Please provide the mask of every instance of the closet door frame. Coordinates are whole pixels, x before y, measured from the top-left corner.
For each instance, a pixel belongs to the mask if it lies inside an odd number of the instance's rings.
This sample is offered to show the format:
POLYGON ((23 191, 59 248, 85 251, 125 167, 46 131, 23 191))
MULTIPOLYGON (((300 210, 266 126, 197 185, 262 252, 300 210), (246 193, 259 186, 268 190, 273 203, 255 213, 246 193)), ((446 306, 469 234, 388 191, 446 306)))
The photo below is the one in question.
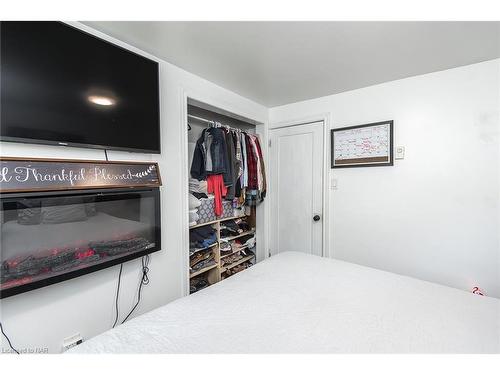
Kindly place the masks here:
MULTIPOLYGON (((188 162, 189 158, 188 151, 188 106, 189 100, 193 100, 237 116, 248 119, 256 123, 255 128, 256 134, 260 135, 264 160, 267 166, 268 160, 268 148, 263 145, 268 145, 268 118, 256 119, 254 115, 247 113, 242 113, 241 108, 231 105, 226 101, 214 99, 214 95, 208 97, 191 90, 183 89, 180 94, 181 125, 181 146, 182 154, 181 161, 182 190, 183 192, 181 200, 183 209, 181 241, 183 245, 181 251, 182 262, 181 283, 181 295, 185 296, 189 295, 189 207, 188 199, 189 183, 189 169, 188 162)), ((257 206, 256 219, 257 223, 256 228, 256 240, 257 244, 256 255, 256 263, 268 257, 268 251, 269 247, 268 240, 269 205, 266 200, 257 206)))
MULTIPOLYGON (((321 113, 315 115, 282 122, 272 123, 269 124, 269 129, 273 130, 286 127, 289 127, 321 122, 323 123, 323 156, 322 175, 323 191, 322 196, 323 200, 322 205, 322 256, 325 257, 333 258, 333 249, 330 244, 331 240, 330 232, 330 179, 332 176, 330 173, 329 155, 331 146, 329 141, 330 139, 330 113, 321 113)), ((268 207, 268 215, 270 215, 270 209, 271 205, 269 202, 268 207)), ((271 249, 268 248, 268 256, 271 256, 271 249)), ((268 151, 268 162, 271 163, 269 159, 271 153, 268 151)), ((271 220, 267 220, 268 226, 271 226, 271 220)), ((267 228, 267 232, 271 233, 272 228, 267 228)), ((268 194, 268 199, 271 199, 271 194, 268 194)), ((275 176, 269 176, 270 180, 275 176)))

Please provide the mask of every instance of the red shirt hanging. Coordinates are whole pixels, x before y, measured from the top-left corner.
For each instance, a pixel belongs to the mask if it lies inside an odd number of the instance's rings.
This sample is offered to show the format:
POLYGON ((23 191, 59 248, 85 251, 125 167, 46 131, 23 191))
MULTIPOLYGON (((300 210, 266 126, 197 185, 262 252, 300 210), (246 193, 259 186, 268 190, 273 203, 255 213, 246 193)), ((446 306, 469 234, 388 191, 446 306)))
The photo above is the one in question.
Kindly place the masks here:
POLYGON ((221 173, 216 175, 211 175, 207 176, 207 189, 208 193, 213 193, 215 197, 215 207, 214 211, 217 216, 221 216, 223 212, 222 199, 227 193, 227 187, 224 185, 223 176, 221 173))

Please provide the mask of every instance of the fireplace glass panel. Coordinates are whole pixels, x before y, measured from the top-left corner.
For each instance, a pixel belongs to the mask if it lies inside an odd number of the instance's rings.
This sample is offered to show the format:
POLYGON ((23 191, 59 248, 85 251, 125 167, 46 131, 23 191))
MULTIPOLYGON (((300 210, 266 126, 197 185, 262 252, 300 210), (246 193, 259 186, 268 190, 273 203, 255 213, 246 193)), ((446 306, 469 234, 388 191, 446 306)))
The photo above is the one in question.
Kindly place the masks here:
POLYGON ((70 194, 2 195, 1 208, 0 290, 3 297, 58 282, 129 260, 160 249, 160 240, 159 193, 157 189, 107 192, 105 191, 88 193, 70 194))

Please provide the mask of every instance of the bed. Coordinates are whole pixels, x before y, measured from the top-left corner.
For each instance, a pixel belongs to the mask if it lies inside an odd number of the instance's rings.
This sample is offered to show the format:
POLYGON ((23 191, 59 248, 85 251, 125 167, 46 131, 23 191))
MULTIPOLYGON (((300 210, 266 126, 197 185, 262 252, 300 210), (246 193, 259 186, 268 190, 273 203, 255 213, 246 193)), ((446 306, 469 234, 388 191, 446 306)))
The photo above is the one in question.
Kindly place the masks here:
POLYGON ((345 262, 294 252, 285 252, 270 258, 243 272, 192 295, 175 301, 143 315, 91 339, 72 349, 68 353, 500 353, 500 299, 480 296, 460 290, 345 262))

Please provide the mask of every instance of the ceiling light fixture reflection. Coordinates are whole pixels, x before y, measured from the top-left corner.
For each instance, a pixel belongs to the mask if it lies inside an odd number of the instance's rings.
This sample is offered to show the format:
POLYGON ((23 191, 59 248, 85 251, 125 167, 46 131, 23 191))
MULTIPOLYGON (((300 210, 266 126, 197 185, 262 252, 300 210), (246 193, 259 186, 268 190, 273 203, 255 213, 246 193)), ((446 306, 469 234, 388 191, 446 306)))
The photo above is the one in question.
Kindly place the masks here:
POLYGON ((111 106, 115 104, 116 104, 116 100, 110 97, 104 96, 90 95, 92 96, 88 96, 88 99, 91 103, 102 106, 111 106))

